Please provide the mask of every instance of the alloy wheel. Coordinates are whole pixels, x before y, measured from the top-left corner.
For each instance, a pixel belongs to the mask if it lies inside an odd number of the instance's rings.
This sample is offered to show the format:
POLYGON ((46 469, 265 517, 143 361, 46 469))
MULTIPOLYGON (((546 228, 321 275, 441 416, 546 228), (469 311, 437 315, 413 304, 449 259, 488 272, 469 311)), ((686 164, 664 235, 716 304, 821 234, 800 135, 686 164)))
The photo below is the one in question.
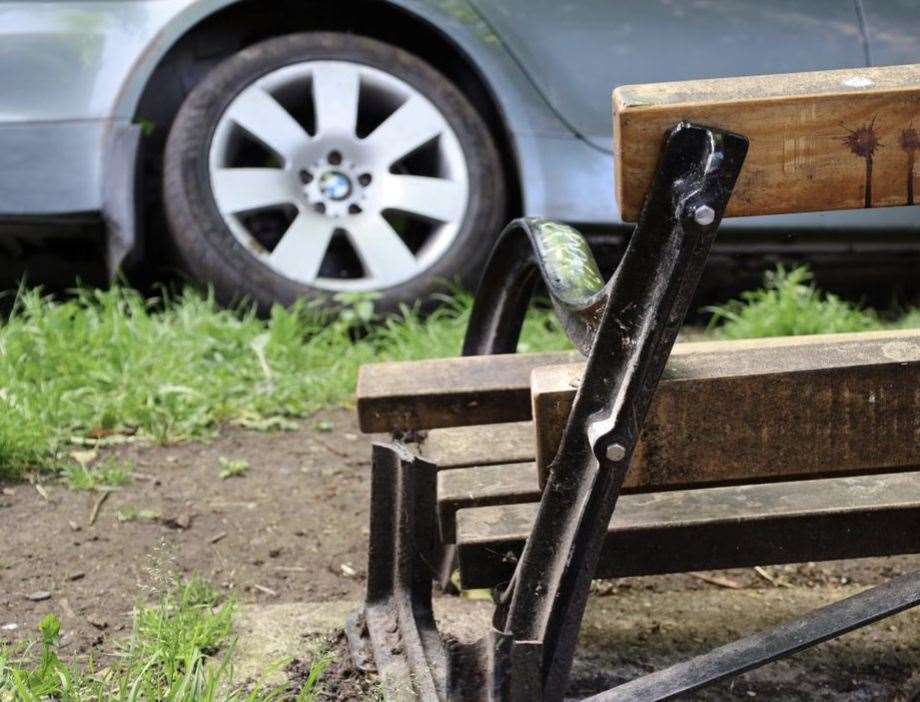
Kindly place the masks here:
POLYGON ((304 285, 331 291, 370 291, 399 285, 427 269, 447 251, 460 230, 468 205, 468 168, 459 140, 444 115, 427 98, 406 81, 364 64, 338 60, 316 60, 292 64, 265 74, 232 99, 216 124, 209 151, 210 186, 220 215, 235 238, 272 271, 304 285))

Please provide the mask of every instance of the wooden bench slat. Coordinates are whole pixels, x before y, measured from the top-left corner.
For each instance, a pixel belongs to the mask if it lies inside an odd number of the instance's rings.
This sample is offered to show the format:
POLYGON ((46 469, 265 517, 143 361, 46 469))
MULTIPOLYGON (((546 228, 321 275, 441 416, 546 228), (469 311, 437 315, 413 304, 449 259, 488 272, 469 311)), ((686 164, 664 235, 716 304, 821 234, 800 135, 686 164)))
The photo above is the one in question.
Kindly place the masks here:
POLYGON ((904 131, 917 126, 920 109, 920 65, 897 66, 624 86, 617 88, 613 93, 616 184, 616 194, 623 220, 636 221, 653 177, 666 130, 683 120, 736 132, 750 139, 749 150, 725 216, 756 215, 900 205, 907 204, 908 157, 899 144, 904 131), (866 205, 867 162, 844 141, 855 133, 879 143, 873 151, 870 201, 866 205))
POLYGON ((530 419, 529 375, 535 367, 576 361, 581 357, 575 352, 563 353, 511 354, 482 357, 465 357, 407 362, 393 362, 364 365, 359 372, 357 387, 357 405, 360 428, 365 433, 382 432, 520 421, 530 419))
MULTIPOLYGON (((628 495, 620 496, 595 577, 603 578, 895 554, 916 552, 920 546, 920 473, 902 473, 628 495)), ((462 587, 468 589, 494 586, 509 579, 534 521, 537 503, 461 509, 457 514, 457 543, 462 587)))
POLYGON ((456 534, 456 514, 458 510, 473 507, 533 502, 540 498, 536 466, 533 462, 470 467, 440 471, 438 475, 437 498, 441 538, 444 543, 454 543, 456 534))
MULTIPOLYGON (((875 471, 920 466, 920 330, 691 344, 672 356, 654 397, 625 485, 648 490, 734 481, 875 471)), ((554 458, 584 364, 535 369, 532 382, 538 465, 544 480, 547 464, 554 458)))
POLYGON ((428 460, 438 465, 441 469, 532 461, 535 455, 534 440, 534 427, 531 421, 497 424, 431 429, 419 446, 419 453, 428 460))

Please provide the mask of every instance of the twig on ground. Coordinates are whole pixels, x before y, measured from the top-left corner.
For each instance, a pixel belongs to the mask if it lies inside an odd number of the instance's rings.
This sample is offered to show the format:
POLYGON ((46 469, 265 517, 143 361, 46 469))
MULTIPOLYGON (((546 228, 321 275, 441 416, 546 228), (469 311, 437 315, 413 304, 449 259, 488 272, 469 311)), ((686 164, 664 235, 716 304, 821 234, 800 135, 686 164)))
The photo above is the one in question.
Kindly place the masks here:
POLYGON ((343 458, 348 458, 349 454, 331 445, 318 437, 314 436, 314 440, 333 454, 343 458))
POLYGON ((99 511, 102 505, 107 499, 111 492, 107 490, 101 492, 94 502, 92 510, 90 515, 88 525, 93 526, 98 516, 99 511))
POLYGON ((701 573, 689 573, 690 576, 707 583, 729 589, 743 589, 742 585, 736 581, 730 579, 717 576, 712 576, 701 573))
POLYGON ((789 583, 782 579, 771 574, 764 568, 760 566, 755 566, 753 569, 758 575, 770 583, 775 587, 783 587, 788 586, 789 583))

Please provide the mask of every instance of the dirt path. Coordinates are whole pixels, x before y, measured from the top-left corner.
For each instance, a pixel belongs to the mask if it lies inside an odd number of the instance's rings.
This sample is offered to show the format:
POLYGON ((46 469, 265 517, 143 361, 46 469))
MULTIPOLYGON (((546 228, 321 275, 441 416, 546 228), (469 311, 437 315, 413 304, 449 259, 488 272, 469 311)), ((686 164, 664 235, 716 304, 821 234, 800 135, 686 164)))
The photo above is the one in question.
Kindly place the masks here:
MULTIPOLYGON (((352 412, 334 411, 305 422, 299 431, 267 434, 230 429, 213 441, 168 447, 128 446, 109 452, 136 464, 136 480, 103 501, 94 524, 88 523, 98 494, 74 492, 59 485, 42 485, 42 493, 29 484, 6 485, 0 497, 0 642, 34 638, 38 622, 49 611, 62 616, 64 654, 106 656, 114 638, 125 634, 135 600, 148 597, 160 573, 170 568, 186 575, 197 572, 244 603, 262 604, 356 602, 363 595, 367 534, 368 438, 358 434, 352 412), (221 480, 219 457, 249 462, 245 476, 221 480)), ((815 605, 920 566, 916 556, 753 570, 724 571, 706 576, 676 575, 597 584, 574 673, 574 692, 598 691, 636 674, 682 658, 815 605)), ((705 699, 911 699, 912 673, 920 671, 920 638, 915 635, 920 616, 909 615, 816 650, 798 662, 769 667, 706 694, 705 699)), ((462 617, 483 618, 489 607, 482 602, 456 601, 462 617)))
POLYGON ((103 651, 106 637, 127 627, 135 598, 148 596, 147 588, 157 585, 158 572, 170 568, 186 575, 197 572, 224 591, 236 593, 242 602, 316 601, 361 598, 366 557, 368 448, 366 437, 359 437, 352 412, 336 411, 317 418, 299 431, 267 434, 231 429, 214 441, 166 447, 149 446, 120 448, 112 454, 135 462, 137 477, 131 485, 112 493, 101 506, 94 524, 88 524, 98 494, 43 484, 45 498, 30 484, 9 485, 0 497, 0 532, 5 536, 0 558, 0 639, 34 638, 38 621, 51 611, 63 618, 65 652, 103 651), (220 479, 219 457, 248 461, 249 468, 243 477, 220 479), (134 521, 119 520, 132 513, 138 514, 134 521), (331 427, 331 431, 316 431, 315 426, 331 427))

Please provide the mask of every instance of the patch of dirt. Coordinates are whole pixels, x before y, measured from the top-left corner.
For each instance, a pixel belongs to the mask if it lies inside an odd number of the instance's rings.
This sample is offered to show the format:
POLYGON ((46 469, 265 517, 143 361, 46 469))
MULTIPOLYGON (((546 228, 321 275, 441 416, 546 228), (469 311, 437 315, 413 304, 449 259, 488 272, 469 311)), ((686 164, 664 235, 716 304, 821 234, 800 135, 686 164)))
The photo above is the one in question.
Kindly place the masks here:
MULTIPOLYGON (((164 570, 200 574, 226 593, 233 593, 244 604, 290 606, 284 603, 341 603, 361 601, 364 592, 368 522, 370 441, 359 433, 353 413, 343 410, 318 414, 297 431, 266 434, 230 428, 213 441, 170 446, 128 445, 104 453, 136 464, 135 482, 109 495, 89 524, 99 493, 74 492, 61 485, 6 484, 0 498, 0 643, 37 638, 37 624, 50 611, 63 618, 62 653, 82 661, 90 654, 103 663, 115 640, 129 633, 131 608, 138 599, 149 599, 164 570), (248 462, 244 476, 220 480, 220 457, 248 462)), ((898 557, 628 579, 596 582, 573 675, 573 692, 596 692, 635 675, 690 656, 824 602, 920 567, 920 557, 898 557)), ((920 613, 908 613, 795 659, 770 666, 707 692, 704 699, 914 699, 920 665, 920 641, 915 634, 920 613)), ((327 700, 369 699, 374 695, 374 685, 352 669, 343 638, 335 639, 333 664, 324 677, 327 700)), ((491 608, 485 603, 451 599, 448 630, 483 632, 491 608)), ((309 662, 306 627, 292 614, 289 625, 297 631, 287 655, 309 662)), ((294 681, 308 673, 308 662, 287 671, 294 681)))
MULTIPOLYGON (((351 656, 345 634, 341 632, 330 638, 326 647, 332 660, 322 676, 322 684, 316 691, 314 699, 318 702, 352 702, 358 700, 375 700, 380 698, 379 688, 377 683, 354 668, 351 662, 351 656)), ((310 661, 294 660, 286 671, 295 689, 299 689, 309 677, 311 670, 310 661)))
POLYGON ((38 621, 51 611, 61 617, 63 653, 105 655, 107 639, 130 628, 130 612, 137 598, 146 599, 166 568, 185 575, 200 573, 214 585, 244 602, 270 603, 292 601, 361 600, 366 566, 369 447, 367 437, 359 435, 353 412, 339 410, 313 418, 297 431, 268 434, 229 428, 216 440, 169 446, 124 446, 104 454, 136 463, 134 484, 115 491, 100 505, 95 523, 89 523, 99 493, 76 492, 55 484, 40 485, 47 498, 29 484, 6 485, 0 501, 0 533, 4 535, 0 559, 0 642, 36 638, 38 621), (244 476, 220 480, 220 458, 247 460, 249 467, 244 476), (134 522, 118 519, 134 512, 134 522), (317 431, 317 426, 332 426, 332 431, 317 431))

